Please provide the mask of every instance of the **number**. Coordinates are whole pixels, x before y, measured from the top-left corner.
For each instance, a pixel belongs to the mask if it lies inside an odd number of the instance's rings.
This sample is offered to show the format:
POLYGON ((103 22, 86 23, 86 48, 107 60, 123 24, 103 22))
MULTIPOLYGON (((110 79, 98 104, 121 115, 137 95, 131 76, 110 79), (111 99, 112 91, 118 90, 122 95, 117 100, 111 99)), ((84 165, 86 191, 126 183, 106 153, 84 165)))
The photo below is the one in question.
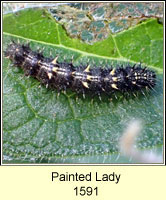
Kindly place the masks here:
POLYGON ((96 191, 96 196, 98 196, 98 188, 97 187, 93 189, 96 191))
POLYGON ((86 194, 86 191, 84 186, 83 185, 80 189, 80 195, 83 196, 86 194))
POLYGON ((75 187, 74 190, 76 190, 76 197, 78 194, 78 187, 75 187))
POLYGON ((91 196, 93 194, 93 190, 96 196, 98 196, 98 187, 92 188, 93 187, 89 187, 81 186, 80 188, 76 187, 73 189, 76 191, 76 195, 77 197, 79 193, 80 196, 86 196, 84 195, 91 196))
POLYGON ((93 189, 92 187, 88 187, 86 188, 87 194, 88 196, 92 195, 93 189))

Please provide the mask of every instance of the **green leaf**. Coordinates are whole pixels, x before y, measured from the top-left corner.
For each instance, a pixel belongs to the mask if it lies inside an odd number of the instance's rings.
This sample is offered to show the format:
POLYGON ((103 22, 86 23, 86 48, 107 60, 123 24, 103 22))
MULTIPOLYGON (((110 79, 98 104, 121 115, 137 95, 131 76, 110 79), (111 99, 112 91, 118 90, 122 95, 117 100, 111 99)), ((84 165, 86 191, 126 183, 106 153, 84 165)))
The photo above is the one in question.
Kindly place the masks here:
POLYGON ((3 61, 3 163, 81 163, 85 162, 92 163, 118 163, 129 162, 129 160, 119 155, 119 140, 127 124, 133 119, 141 119, 144 123, 144 128, 142 133, 138 139, 137 146, 141 149, 152 149, 159 148, 161 153, 163 142, 163 90, 162 86, 163 62, 163 29, 162 25, 158 23, 156 19, 149 19, 136 26, 115 35, 110 34, 108 38, 102 41, 97 42, 92 45, 84 43, 77 39, 73 39, 68 36, 62 26, 57 23, 45 9, 28 9, 12 14, 4 15, 3 27, 4 35, 4 50, 10 42, 12 40, 22 43, 30 43, 32 50, 42 49, 45 56, 58 56, 58 61, 70 60, 73 55, 73 61, 76 66, 82 63, 89 63, 96 66, 115 65, 119 64, 143 62, 146 66, 155 70, 157 74, 157 85, 149 94, 127 97, 118 94, 118 99, 114 98, 111 100, 104 98, 101 102, 96 96, 92 102, 91 97, 87 96, 85 99, 80 96, 77 100, 75 92, 69 91, 58 95, 56 91, 40 86, 40 83, 32 78, 24 77, 22 70, 17 68, 11 67, 11 62, 5 57, 3 61))

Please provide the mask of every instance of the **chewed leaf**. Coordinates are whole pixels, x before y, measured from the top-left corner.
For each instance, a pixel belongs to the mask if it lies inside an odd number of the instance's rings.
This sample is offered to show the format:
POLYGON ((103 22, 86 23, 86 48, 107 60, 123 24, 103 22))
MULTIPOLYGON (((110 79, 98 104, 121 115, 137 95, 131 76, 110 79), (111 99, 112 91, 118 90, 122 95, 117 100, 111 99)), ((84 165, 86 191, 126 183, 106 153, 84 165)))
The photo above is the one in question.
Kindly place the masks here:
POLYGON ((109 37, 110 33, 114 34, 119 33, 132 27, 150 18, 155 18, 159 20, 163 21, 163 3, 154 3, 148 2, 150 3, 144 2, 136 3, 130 2, 126 3, 117 3, 115 2, 111 3, 107 3, 76 3, 56 6, 56 5, 49 8, 49 11, 54 19, 64 26, 66 30, 68 35, 73 38, 79 38, 83 41, 87 43, 94 44, 95 42, 103 40, 109 37))

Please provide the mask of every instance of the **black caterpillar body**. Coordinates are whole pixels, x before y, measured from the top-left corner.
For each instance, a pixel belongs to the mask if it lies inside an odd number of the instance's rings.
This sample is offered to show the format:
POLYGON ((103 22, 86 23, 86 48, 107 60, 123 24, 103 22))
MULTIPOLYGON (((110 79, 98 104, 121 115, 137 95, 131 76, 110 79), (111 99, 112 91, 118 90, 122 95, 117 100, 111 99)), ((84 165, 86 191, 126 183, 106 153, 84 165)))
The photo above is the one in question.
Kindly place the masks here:
POLYGON ((33 51, 30 49, 29 45, 20 44, 13 42, 7 48, 5 52, 5 56, 9 58, 17 67, 21 67, 24 71, 25 75, 33 77, 37 79, 42 83, 49 87, 55 88, 59 90, 65 90, 69 88, 79 93, 84 93, 99 94, 103 93, 110 94, 115 91, 126 92, 132 92, 140 90, 147 88, 151 89, 155 86, 156 82, 156 76, 155 72, 150 70, 146 68, 142 68, 140 64, 138 65, 131 66, 128 64, 124 69, 123 66, 115 68, 104 68, 100 67, 96 68, 89 66, 91 65, 86 66, 74 67, 73 63, 58 62, 56 57, 55 59, 44 57, 41 53, 33 51))

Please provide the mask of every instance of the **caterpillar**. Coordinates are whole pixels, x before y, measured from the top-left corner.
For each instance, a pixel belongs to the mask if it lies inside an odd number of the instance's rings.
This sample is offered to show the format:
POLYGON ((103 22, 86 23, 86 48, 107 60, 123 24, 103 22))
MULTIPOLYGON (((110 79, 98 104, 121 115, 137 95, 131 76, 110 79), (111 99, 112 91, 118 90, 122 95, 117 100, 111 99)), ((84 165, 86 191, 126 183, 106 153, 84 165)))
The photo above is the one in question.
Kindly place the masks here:
POLYGON ((25 75, 33 77, 39 80, 43 84, 47 87, 55 88, 59 91, 63 90, 64 91, 69 88, 74 91, 78 93, 89 93, 95 95, 99 95, 102 93, 109 95, 116 91, 125 92, 132 92, 142 90, 145 88, 147 89, 151 89, 155 86, 156 82, 156 76, 155 72, 146 68, 141 66, 141 64, 133 65, 132 67, 129 63, 126 67, 120 66, 114 68, 110 66, 106 68, 100 67, 93 67, 89 65, 83 65, 75 67, 72 62, 58 62, 57 57, 55 58, 44 57, 42 53, 31 50, 29 44, 23 44, 17 43, 13 41, 6 49, 4 55, 12 61, 14 65, 23 69, 25 75))

